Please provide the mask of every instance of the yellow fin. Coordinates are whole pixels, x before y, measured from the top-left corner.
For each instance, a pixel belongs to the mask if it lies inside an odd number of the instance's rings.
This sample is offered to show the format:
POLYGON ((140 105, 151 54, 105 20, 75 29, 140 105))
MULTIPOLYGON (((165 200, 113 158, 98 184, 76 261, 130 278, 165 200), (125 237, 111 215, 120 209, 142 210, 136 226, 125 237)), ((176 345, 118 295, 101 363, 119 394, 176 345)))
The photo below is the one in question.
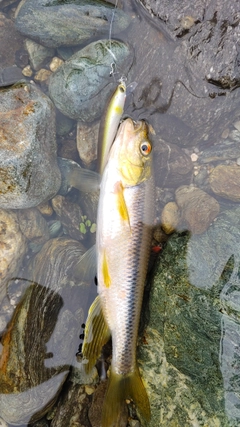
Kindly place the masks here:
POLYGON ((107 259, 105 251, 104 250, 103 256, 102 271, 104 283, 107 288, 109 288, 111 284, 111 275, 110 277, 108 266, 107 259))
POLYGON ((128 222, 130 227, 130 221, 127 207, 124 196, 124 191, 122 183, 119 181, 118 183, 117 181, 114 187, 114 191, 117 197, 117 207, 119 214, 123 220, 128 222))
POLYGON ((82 350, 84 361, 83 360, 86 373, 89 373, 96 363, 97 360, 100 355, 103 345, 107 343, 110 337, 110 332, 104 318, 101 306, 100 297, 98 296, 94 301, 91 306, 89 310, 87 319, 86 323, 84 340, 82 350))
POLYGON ((132 399, 137 406, 138 411, 143 422, 148 423, 150 420, 150 407, 148 397, 142 381, 140 375, 138 368, 136 366, 135 371, 125 375, 120 375, 115 373, 111 371, 107 391, 105 397, 102 414, 102 427, 111 427, 117 420, 122 406, 125 402, 126 399, 132 399))

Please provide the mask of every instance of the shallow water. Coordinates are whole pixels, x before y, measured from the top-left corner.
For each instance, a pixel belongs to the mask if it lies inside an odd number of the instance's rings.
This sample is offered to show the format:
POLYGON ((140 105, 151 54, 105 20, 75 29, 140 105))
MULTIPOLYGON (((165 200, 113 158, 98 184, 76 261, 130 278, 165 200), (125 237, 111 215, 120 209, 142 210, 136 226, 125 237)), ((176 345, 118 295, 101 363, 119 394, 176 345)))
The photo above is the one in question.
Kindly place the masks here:
MULTIPOLYGON (((149 341, 152 333, 160 334, 159 349, 142 344, 139 357, 151 404, 153 417, 150 425, 167 425, 169 418, 174 425, 182 427, 188 425, 237 426, 240 419, 239 402, 239 345, 240 341, 239 288, 238 208, 240 199, 240 179, 226 178, 219 191, 214 190, 221 178, 215 178, 215 188, 209 180, 209 176, 218 165, 237 168, 239 161, 238 146, 240 141, 239 122, 238 89, 231 92, 210 83, 189 66, 184 38, 174 39, 167 27, 156 18, 151 18, 138 2, 133 0, 118 4, 131 18, 131 26, 115 38, 133 46, 134 55, 133 64, 127 76, 124 69, 118 69, 108 80, 117 82, 123 76, 127 78, 127 85, 135 81, 138 85, 127 100, 124 114, 136 120, 145 119, 153 128, 152 138, 155 148, 156 207, 157 211, 154 236, 154 246, 163 245, 156 271, 151 280, 168 309, 150 299, 150 314, 145 306, 147 322, 149 341), (163 210, 167 203, 176 201, 181 214, 171 233, 165 224, 166 235, 160 228, 163 210), (205 192, 219 203, 219 207, 210 209, 211 201, 203 199, 199 193, 193 201, 174 192, 182 185, 195 187, 205 192), (191 357, 191 350, 181 347, 188 336, 179 327, 179 334, 169 334, 170 329, 178 328, 178 322, 184 325, 184 317, 187 325, 193 325, 190 339, 193 348, 203 347, 191 357), (174 383, 175 397, 169 392, 171 403, 167 408, 168 396, 160 390, 165 378, 167 385, 173 371, 178 373, 179 387, 174 383), (192 399, 187 420, 182 416, 172 415, 182 399, 185 413, 188 399, 192 399), (177 256, 173 249, 179 234, 181 245, 190 230, 186 251, 177 256), (167 278, 167 268, 161 266, 161 255, 172 272, 167 278), (210 341, 211 355, 201 356, 210 341), (176 292, 171 287, 174 281, 181 284, 176 292), (161 313, 160 320, 154 318, 154 309, 161 313), (192 303, 182 310, 182 305, 190 298, 192 303), (180 389, 185 387, 189 394, 186 399, 180 389), (159 267, 166 280, 158 279, 159 267), (209 160, 201 160, 201 152, 209 156, 209 160), (229 146, 233 149, 224 156, 224 149, 229 146), (204 372, 204 366, 211 357, 212 361, 204 372), (160 395, 164 402, 159 410, 160 395), (188 357, 192 368, 187 369, 188 357), (171 306, 171 299, 176 301, 176 305, 171 306), (199 313, 199 324, 194 309, 199 313), (187 381, 195 386, 193 391, 187 381), (152 362, 148 367, 146 358, 152 362), (157 386, 152 380, 155 375, 157 386), (210 386, 207 391, 208 377, 210 386), (156 373, 161 365, 161 372, 156 373)), ((18 414, 19 406, 18 396, 22 394, 21 405, 30 405, 24 421, 11 423, 23 427, 37 422, 33 415, 43 407, 50 406, 57 390, 61 388, 72 364, 79 367, 75 353, 79 356, 84 324, 88 309, 96 294, 94 276, 90 283, 77 283, 70 273, 81 254, 82 249, 69 244, 69 211, 59 229, 55 228, 56 248, 49 248, 43 258, 39 252, 43 244, 31 241, 16 278, 9 279, 7 295, 0 308, 1 319, 7 318, 8 324, 2 329, 0 387, 2 403, 0 415, 7 420, 6 412, 1 413, 11 400, 12 412, 18 414), (7 358, 14 379, 5 379, 7 358)), ((58 154, 72 159, 83 165, 76 150, 76 121, 72 121, 71 128, 64 136, 57 136, 58 154)), ((86 195, 82 215, 82 229, 87 229, 86 235, 75 238, 88 248, 94 243, 95 233, 90 231, 90 226, 95 223, 96 200, 88 208, 86 195)), ((14 54, 6 49, 2 55, 2 68, 14 65, 14 54)), ((48 412, 48 422, 45 417, 42 426, 61 426, 58 406, 58 418, 54 420, 54 413, 48 412)), ((67 197, 68 203, 79 203, 82 197, 77 190, 71 190, 67 197)), ((4 2, 2 10, 11 20, 17 3, 8 6, 4 2)), ((49 226, 59 219, 54 210, 50 216, 44 215, 49 226)), ((48 93, 46 84, 35 81, 41 90, 48 93)), ((90 393, 85 403, 89 408, 91 401, 90 393)), ((96 170, 96 160, 88 168, 96 170)), ((170 224, 175 221, 171 215, 167 217, 170 224)), ((86 427, 92 426, 85 415, 86 427)), ((57 127, 63 119, 57 117, 57 127)), ((133 420, 137 414, 131 408, 133 420)), ((114 39, 114 20, 111 33, 114 39)))

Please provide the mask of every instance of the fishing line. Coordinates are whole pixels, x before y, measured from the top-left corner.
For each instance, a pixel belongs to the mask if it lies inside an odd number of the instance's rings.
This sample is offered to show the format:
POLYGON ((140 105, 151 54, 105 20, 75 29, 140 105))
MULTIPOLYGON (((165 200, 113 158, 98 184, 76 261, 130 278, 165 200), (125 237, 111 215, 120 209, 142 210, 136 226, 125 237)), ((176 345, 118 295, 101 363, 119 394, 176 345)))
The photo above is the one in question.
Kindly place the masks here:
MULTIPOLYGON (((117 65, 117 59, 113 52, 112 51, 111 47, 112 41, 112 34, 114 18, 115 14, 118 4, 118 0, 116 0, 110 23, 109 32, 109 48, 106 46, 107 51, 109 52, 113 59, 113 62, 111 62, 110 67, 110 71, 109 75, 114 78, 117 73, 119 73, 119 71, 117 71, 118 66, 117 65)), ((127 78, 123 73, 122 75, 118 81, 120 83, 126 83, 127 79, 127 78)), ((119 70, 121 71, 120 67, 119 70)))

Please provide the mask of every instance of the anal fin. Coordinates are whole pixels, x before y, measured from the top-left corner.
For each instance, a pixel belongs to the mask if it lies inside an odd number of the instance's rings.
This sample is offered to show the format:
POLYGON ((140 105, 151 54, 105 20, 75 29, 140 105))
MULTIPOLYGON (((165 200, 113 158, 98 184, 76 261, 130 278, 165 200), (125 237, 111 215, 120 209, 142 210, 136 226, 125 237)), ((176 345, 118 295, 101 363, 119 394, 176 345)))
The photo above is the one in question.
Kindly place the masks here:
POLYGON ((110 338, 110 332, 105 320, 103 314, 101 306, 100 298, 98 295, 91 306, 89 310, 87 319, 86 323, 84 340, 82 350, 84 365, 86 373, 89 373, 96 363, 96 362, 100 355, 103 345, 107 343, 110 338))

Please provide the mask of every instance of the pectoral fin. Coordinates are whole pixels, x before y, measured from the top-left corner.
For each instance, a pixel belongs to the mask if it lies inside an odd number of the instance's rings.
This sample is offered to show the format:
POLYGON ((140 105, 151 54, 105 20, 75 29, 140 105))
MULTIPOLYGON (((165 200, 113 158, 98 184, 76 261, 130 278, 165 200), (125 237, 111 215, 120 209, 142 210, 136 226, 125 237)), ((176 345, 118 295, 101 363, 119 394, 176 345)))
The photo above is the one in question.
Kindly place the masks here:
POLYGON ((79 260, 73 267, 72 272, 75 278, 82 282, 86 282, 89 283, 93 281, 96 275, 97 266, 96 263, 96 247, 94 244, 89 250, 85 252, 79 260))
POLYGON ((84 360, 84 364, 86 373, 89 373, 96 363, 96 362, 100 355, 103 345, 107 343, 110 337, 110 332, 108 327, 105 321, 102 310, 99 295, 94 301, 91 306, 88 313, 85 330, 85 335, 82 350, 84 360))
POLYGON ((114 187, 114 193, 116 194, 117 208, 118 211, 121 218, 129 224, 129 228, 130 226, 130 220, 128 210, 124 196, 124 189, 122 183, 119 181, 118 183, 117 181, 114 187))

